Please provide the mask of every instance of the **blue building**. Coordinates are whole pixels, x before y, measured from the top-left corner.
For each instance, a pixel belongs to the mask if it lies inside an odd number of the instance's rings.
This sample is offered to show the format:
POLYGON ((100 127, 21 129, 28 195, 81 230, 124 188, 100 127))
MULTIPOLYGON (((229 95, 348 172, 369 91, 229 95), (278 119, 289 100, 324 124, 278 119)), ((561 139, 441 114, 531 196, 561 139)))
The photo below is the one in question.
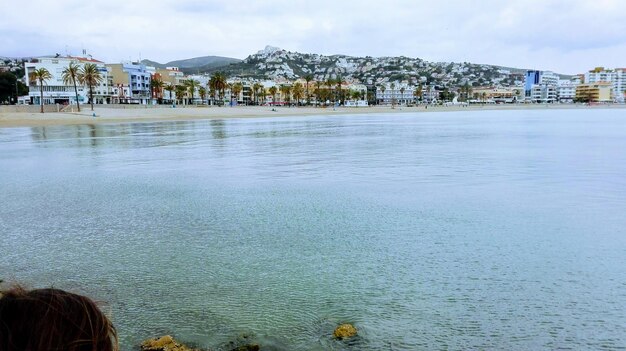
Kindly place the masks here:
POLYGON ((149 104, 151 99, 151 74, 147 69, 145 65, 137 62, 126 62, 119 64, 108 64, 107 67, 111 68, 111 73, 113 77, 113 92, 114 100, 118 103, 143 104, 149 104))

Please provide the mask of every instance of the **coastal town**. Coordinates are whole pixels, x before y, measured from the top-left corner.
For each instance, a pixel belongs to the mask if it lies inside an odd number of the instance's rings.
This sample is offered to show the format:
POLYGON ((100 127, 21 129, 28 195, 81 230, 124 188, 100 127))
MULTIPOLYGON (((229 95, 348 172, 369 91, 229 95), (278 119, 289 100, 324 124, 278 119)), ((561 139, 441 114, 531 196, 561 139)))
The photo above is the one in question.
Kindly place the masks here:
POLYGON ((93 57, 83 50, 81 55, 53 55, 19 59, 0 59, 0 73, 14 74, 15 90, 4 94, 1 104, 36 105, 51 105, 60 106, 57 110, 71 111, 82 104, 109 105, 153 105, 180 106, 197 105, 334 106, 354 106, 388 105, 393 106, 495 104, 569 104, 573 103, 624 104, 626 91, 626 68, 612 68, 596 67, 579 74, 568 76, 550 71, 517 69, 466 63, 435 63, 403 57, 362 58, 339 55, 331 56, 295 53, 268 46, 264 49, 237 62, 216 67, 212 71, 191 73, 175 66, 157 66, 146 60, 106 63, 93 57), (80 72, 87 67, 92 71, 89 79, 81 78, 80 72))

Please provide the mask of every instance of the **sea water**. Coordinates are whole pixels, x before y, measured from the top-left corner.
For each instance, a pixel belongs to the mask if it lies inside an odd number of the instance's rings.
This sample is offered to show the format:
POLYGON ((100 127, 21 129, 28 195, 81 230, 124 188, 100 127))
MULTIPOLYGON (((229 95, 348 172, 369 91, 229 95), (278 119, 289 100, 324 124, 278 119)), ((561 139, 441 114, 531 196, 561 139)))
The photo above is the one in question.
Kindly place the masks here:
POLYGON ((626 120, 624 110, 551 110, 347 115, 62 126, 0 129, 0 279, 33 287, 53 286, 93 296, 114 321, 124 350, 134 349, 143 339, 168 334, 192 345, 217 350, 244 343, 259 343, 263 350, 618 349, 626 347, 626 120), (360 336, 347 342, 332 339, 333 328, 340 323, 354 323, 360 336))

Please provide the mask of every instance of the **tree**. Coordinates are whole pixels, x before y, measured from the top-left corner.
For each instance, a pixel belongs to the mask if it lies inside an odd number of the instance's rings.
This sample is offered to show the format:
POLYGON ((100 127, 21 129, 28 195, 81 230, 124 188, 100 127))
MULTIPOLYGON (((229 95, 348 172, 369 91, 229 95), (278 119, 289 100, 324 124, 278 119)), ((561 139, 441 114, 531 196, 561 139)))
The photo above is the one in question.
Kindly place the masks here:
POLYGON ((334 80, 330 78, 328 78, 325 83, 328 88, 330 94, 332 95, 332 88, 334 84, 334 80))
POLYGON ((164 82, 158 77, 156 75, 152 76, 150 83, 151 93, 151 97, 157 96, 158 102, 160 105, 162 102, 162 91, 164 86, 164 82))
POLYGON ((319 95, 321 91, 322 82, 321 81, 317 81, 315 82, 316 88, 315 93, 316 97, 316 101, 318 105, 319 105, 321 101, 323 101, 320 97, 320 95, 319 95))
POLYGON ((421 84, 417 86, 413 94, 415 98, 415 102, 417 103, 422 100, 422 96, 423 90, 421 84))
POLYGON ((44 114, 43 104, 44 106, 43 91, 43 86, 46 81, 53 78, 50 72, 45 68, 38 68, 40 69, 35 69, 30 75, 30 81, 39 83, 40 89, 40 104, 41 108, 40 112, 44 114))
POLYGON ((386 86, 385 85, 381 85, 380 88, 382 96, 382 101, 384 105, 385 98, 385 94, 384 96, 386 90, 386 86))
POLYGON ((89 86, 89 94, 90 98, 89 98, 91 105, 91 110, 93 111, 94 106, 93 91, 93 87, 101 82, 102 82, 103 78, 100 73, 96 64, 90 63, 86 63, 81 69, 78 77, 81 84, 89 86))
POLYGON ((353 90, 355 91, 350 91, 350 97, 354 100, 359 100, 361 97, 361 92, 359 91, 353 90))
POLYGON ((263 86, 261 86, 261 90, 260 91, 259 96, 261 99, 264 104, 265 102, 265 101, 267 94, 265 90, 265 87, 263 86))
POLYGON ((343 78, 340 76, 339 75, 335 81, 335 83, 337 88, 336 93, 337 91, 337 96, 336 100, 340 101, 345 99, 342 94, 343 94, 342 85, 344 82, 343 78))
POLYGON ((310 103, 309 84, 313 79, 313 75, 309 74, 308 74, 304 76, 304 79, 306 83, 306 100, 307 100, 306 104, 309 105, 310 103))
POLYGON ((280 91, 281 93, 284 97, 283 102, 285 102, 290 103, 291 99, 291 87, 287 85, 281 85, 280 87, 280 91))
POLYGON ((175 91, 176 99, 182 101, 187 90, 187 87, 183 85, 176 85, 175 87, 175 91))
POLYGON ((273 105, 276 105, 276 95, 278 91, 279 90, 275 87, 277 86, 273 86, 269 88, 269 92, 273 99, 272 102, 273 105))
POLYGON ((304 92, 304 89, 301 83, 300 82, 296 82, 293 87, 292 94, 293 92, 293 96, 296 100, 296 104, 299 105, 300 101, 300 100, 303 96, 304 92))
POLYGON ((17 78, 13 73, 9 72, 0 72, 0 103, 10 103, 13 99, 13 103, 17 104, 17 99, 19 95, 28 95, 28 87, 26 86, 20 81, 17 78))
POLYGON ((189 104, 191 105, 193 101, 196 89, 199 85, 199 82, 195 80, 190 78, 190 79, 184 81, 183 85, 187 91, 189 95, 189 104))
POLYGON ((406 90, 404 86, 400 88, 401 98, 402 99, 404 99, 404 94, 405 90, 406 90))
POLYGON ((467 101, 471 95, 472 93, 472 89, 471 85, 467 82, 461 87, 460 92, 460 96, 462 101, 467 101))
MULTIPOLYGON (((235 101, 238 102, 240 93, 243 91, 243 85, 241 82, 237 82, 232 84, 231 91, 235 98, 235 101)), ((231 95, 231 99, 232 101, 232 97, 231 95)))
POLYGON ((260 83, 254 83, 252 87, 252 90, 254 94, 255 100, 255 104, 258 105, 259 103, 258 99, 259 95, 259 91, 264 88, 263 87, 260 83))
POLYGON ((395 109, 395 83, 391 83, 391 86, 390 84, 392 98, 391 99, 392 109, 395 109))
POLYGON ((163 88, 167 91, 168 91, 169 94, 168 95, 169 99, 173 101, 175 105, 175 99, 172 99, 172 93, 174 92, 175 88, 175 86, 171 84, 169 84, 163 88))
POLYGON ((80 112, 80 107, 78 94, 77 89, 77 84, 80 68, 81 67, 74 62, 75 61, 71 61, 68 66, 62 72, 62 78, 65 85, 70 85, 70 84, 74 86, 76 103, 78 112, 80 112))
POLYGON ((210 79, 209 83, 210 89, 219 95, 220 101, 221 99, 220 106, 223 102, 224 97, 225 93, 225 90, 227 86, 226 77, 224 73, 220 72, 215 72, 211 78, 210 79))
POLYGON ((207 93, 206 88, 202 87, 201 86, 198 90, 200 96, 203 102, 204 102, 207 93))

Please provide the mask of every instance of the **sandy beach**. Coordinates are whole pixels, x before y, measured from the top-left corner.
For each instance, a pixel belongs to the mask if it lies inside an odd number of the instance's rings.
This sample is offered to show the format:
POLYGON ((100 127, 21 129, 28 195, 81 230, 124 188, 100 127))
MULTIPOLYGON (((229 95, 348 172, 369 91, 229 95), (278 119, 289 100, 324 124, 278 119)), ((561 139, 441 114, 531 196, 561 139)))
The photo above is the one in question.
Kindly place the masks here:
POLYGON ((283 107, 253 106, 219 107, 215 106, 185 107, 178 106, 174 109, 170 106, 127 106, 119 105, 113 108, 99 105, 92 112, 89 106, 81 106, 81 112, 48 112, 43 114, 28 112, 6 112, 0 109, 0 128, 59 125, 141 122, 207 119, 244 118, 263 117, 261 118, 287 116, 366 114, 377 113, 422 113, 464 111, 507 110, 564 109, 587 109, 626 108, 626 105, 604 105, 594 106, 572 105, 476 105, 464 107, 460 106, 437 106, 397 107, 393 109, 389 106, 323 108, 311 107, 283 107))

